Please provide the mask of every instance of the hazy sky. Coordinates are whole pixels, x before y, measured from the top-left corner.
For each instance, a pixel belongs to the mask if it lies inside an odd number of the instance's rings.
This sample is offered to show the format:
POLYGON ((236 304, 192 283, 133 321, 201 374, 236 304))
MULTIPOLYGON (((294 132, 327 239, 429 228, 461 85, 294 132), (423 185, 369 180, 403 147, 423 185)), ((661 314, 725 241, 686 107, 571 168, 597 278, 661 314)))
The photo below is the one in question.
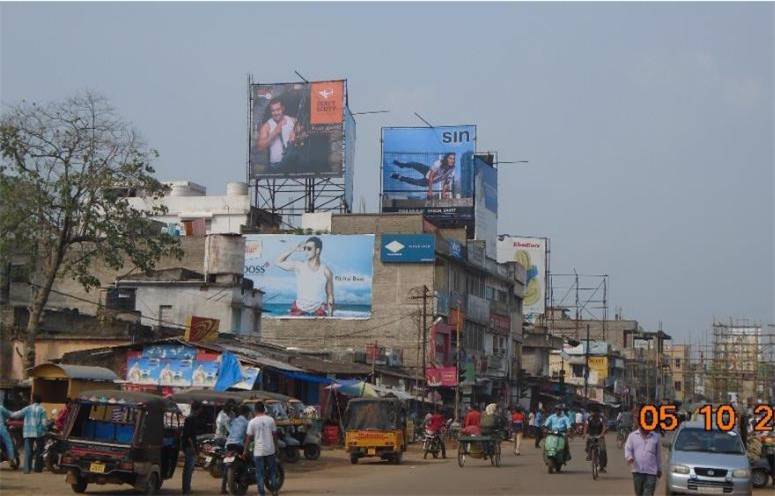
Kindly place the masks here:
POLYGON ((772 3, 594 4, 332 4, 1 4, 0 96, 2 101, 59 99, 87 87, 104 93, 162 155, 157 168, 162 179, 189 179, 206 185, 211 193, 223 192, 227 181, 245 179, 246 74, 251 73, 261 82, 292 81, 296 69, 309 79, 348 78, 352 111, 390 109, 392 113, 358 118, 354 199, 364 198, 369 212, 378 208, 380 126, 422 124, 411 114, 416 111, 435 124, 478 124, 479 148, 498 150, 502 160, 529 159, 529 167, 503 166, 499 179, 501 233, 544 235, 552 239, 553 270, 610 274, 611 304, 652 330, 662 319, 665 330, 680 338, 708 327, 713 318, 745 317, 774 322, 775 247, 773 77, 775 10, 772 3))

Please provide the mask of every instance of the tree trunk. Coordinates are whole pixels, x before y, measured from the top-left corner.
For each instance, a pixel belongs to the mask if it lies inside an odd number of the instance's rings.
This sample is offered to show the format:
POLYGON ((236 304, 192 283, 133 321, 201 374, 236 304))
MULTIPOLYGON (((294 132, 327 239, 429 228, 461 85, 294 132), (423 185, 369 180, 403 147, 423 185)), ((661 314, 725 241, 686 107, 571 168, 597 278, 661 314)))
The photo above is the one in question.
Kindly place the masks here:
POLYGON ((36 354, 35 345, 40 321, 54 281, 56 276, 56 269, 47 269, 42 287, 33 288, 33 297, 29 310, 29 317, 26 330, 25 339, 25 350, 23 364, 23 368, 24 378, 28 377, 29 369, 35 366, 36 354))

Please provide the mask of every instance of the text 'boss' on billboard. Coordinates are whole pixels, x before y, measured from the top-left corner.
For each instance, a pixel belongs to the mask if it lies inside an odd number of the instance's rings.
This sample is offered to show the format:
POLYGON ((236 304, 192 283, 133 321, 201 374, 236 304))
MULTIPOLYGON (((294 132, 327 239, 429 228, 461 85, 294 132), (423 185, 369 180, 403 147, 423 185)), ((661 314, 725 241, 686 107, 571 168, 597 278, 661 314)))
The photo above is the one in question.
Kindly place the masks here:
POLYGON ((345 80, 302 83, 254 84, 250 86, 251 95, 250 167, 252 177, 285 177, 304 176, 341 177, 343 172, 344 150, 344 128, 345 80))
POLYGON ((254 282, 254 286, 264 292, 262 308, 266 311, 261 318, 309 318, 368 319, 371 315, 374 243, 375 235, 320 235, 256 234, 246 236, 246 247, 244 276, 254 282))
POLYGON ((473 156, 476 144, 476 127, 472 125, 459 126, 382 128, 382 211, 387 212, 412 212, 423 213, 450 226, 472 223, 473 217, 473 156))

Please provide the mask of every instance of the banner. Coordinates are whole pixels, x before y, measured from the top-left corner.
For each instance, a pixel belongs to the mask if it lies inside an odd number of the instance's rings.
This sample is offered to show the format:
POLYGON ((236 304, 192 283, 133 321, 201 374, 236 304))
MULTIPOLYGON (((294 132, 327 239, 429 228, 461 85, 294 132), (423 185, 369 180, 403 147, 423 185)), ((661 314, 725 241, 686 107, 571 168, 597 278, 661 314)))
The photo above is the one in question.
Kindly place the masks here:
POLYGON ((432 234, 383 234, 381 235, 380 248, 380 254, 382 263, 433 263, 435 260, 435 236, 432 234))
POLYGON ((426 368, 426 379, 428 387, 452 387, 457 386, 457 367, 436 367, 434 368, 426 368))
POLYGON ((184 337, 185 340, 189 342, 213 342, 217 340, 220 320, 195 316, 191 316, 188 321, 184 337))
POLYGON ((442 227, 470 226, 473 221, 473 155, 476 143, 476 127, 471 125, 459 126, 388 128, 382 128, 382 212, 423 213, 442 227))
POLYGON ((525 269, 527 274, 526 281, 526 289, 523 300, 523 317, 527 320, 532 322, 540 315, 545 313, 546 282, 547 278, 546 271, 546 238, 515 237, 504 235, 499 237, 497 248, 497 259, 498 263, 519 262, 525 269))
POLYGON ((374 244, 374 235, 325 235, 255 234, 246 236, 246 250, 244 276, 254 281, 254 287, 264 291, 262 318, 310 318, 367 319, 371 317, 374 244))
POLYGON ((498 197, 497 169, 478 156, 474 160, 474 213, 475 239, 485 241, 485 251, 487 258, 497 259, 497 231, 498 197))
POLYGON ((343 177, 344 148, 345 80, 305 83, 252 84, 250 88, 251 102, 250 116, 251 124, 249 151, 251 176, 256 178, 309 176, 316 177, 343 177))

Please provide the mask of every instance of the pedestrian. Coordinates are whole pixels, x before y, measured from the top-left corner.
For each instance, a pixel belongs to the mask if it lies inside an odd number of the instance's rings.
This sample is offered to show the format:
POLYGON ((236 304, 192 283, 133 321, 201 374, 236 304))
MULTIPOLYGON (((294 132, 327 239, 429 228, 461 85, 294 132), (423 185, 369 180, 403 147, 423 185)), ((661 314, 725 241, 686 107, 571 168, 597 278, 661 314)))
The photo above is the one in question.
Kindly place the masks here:
POLYGON ((215 430, 214 434, 216 438, 225 439, 229 434, 229 426, 236 410, 236 401, 229 399, 217 415, 215 422, 215 430))
MULTIPOLYGON (((245 437, 251 412, 249 406, 243 404, 239 406, 236 416, 231 421, 229 425, 228 436, 225 443, 225 451, 230 451, 238 453, 244 452, 244 448, 243 444, 245 437)), ((222 474, 221 494, 227 494, 227 470, 223 466, 222 474)))
POLYGON ((253 458, 256 469, 256 478, 259 494, 261 496, 265 496, 264 472, 265 464, 269 470, 269 480, 274 484, 276 477, 275 443, 274 438, 277 431, 275 422, 273 418, 265 413, 265 406, 263 402, 257 402, 255 406, 255 417, 248 423, 244 445, 245 454, 248 455, 248 451, 251 439, 254 441, 253 458))
POLYGON ((200 402, 196 401, 192 403, 190 413, 186 418, 184 422, 181 438, 181 444, 184 454, 184 462, 182 478, 182 493, 186 495, 191 493, 191 483, 195 465, 197 450, 197 444, 196 439, 201 430, 200 425, 200 417, 202 413, 202 408, 200 402))
POLYGON ((6 426, 6 420, 12 416, 12 412, 0 403, 0 440, 3 444, 6 452, 9 463, 16 458, 15 446, 6 426))
POLYGON ((636 496, 653 496, 658 478, 661 478, 661 464, 660 435, 655 432, 646 430, 640 421, 639 428, 628 435, 624 448, 625 460, 631 466, 635 493, 636 496))
POLYGON ((513 412, 511 416, 511 420, 512 430, 514 434, 514 454, 518 456, 520 455, 520 448, 523 435, 524 427, 524 414, 519 407, 516 407, 513 412))
POLYGON ((534 444, 535 448, 540 448, 540 442, 542 438, 542 432, 544 414, 540 408, 536 411, 535 420, 535 440, 534 444))
POLYGON ((528 414, 527 425, 528 425, 527 434, 529 436, 535 437, 535 412, 531 410, 528 414))
POLYGON ((24 463, 23 470, 25 474, 29 474, 33 468, 35 472, 42 472, 43 468, 43 452, 48 422, 47 416, 44 408, 40 405, 41 399, 39 395, 33 395, 31 404, 11 414, 11 418, 24 418, 23 430, 24 446, 24 463), (33 452, 34 453, 34 468, 33 466, 33 452))
POLYGON ((70 398, 66 398, 65 405, 59 413, 58 413, 54 422, 54 426, 55 430, 61 434, 67 422, 67 420, 72 409, 72 402, 70 398))

